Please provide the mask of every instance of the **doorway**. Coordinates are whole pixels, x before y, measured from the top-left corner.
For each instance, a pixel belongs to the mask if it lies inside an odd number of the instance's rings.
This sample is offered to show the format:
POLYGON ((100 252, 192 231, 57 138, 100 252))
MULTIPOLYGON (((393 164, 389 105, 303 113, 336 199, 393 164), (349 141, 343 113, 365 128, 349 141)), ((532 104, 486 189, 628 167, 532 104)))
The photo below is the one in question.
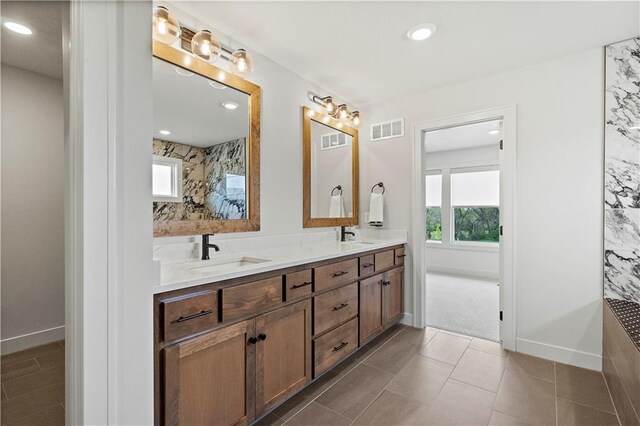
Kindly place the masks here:
POLYGON ((66 173, 64 136, 65 104, 63 77, 63 39, 64 15, 68 13, 67 3, 55 1, 2 1, 2 59, 1 72, 2 134, 1 189, 2 301, 1 359, 2 369, 1 397, 2 411, 1 424, 65 424, 65 177, 66 173))
POLYGON ((416 263, 414 279, 416 283, 414 294, 417 314, 416 325, 429 326, 500 342, 508 349, 515 349, 515 287, 513 281, 515 223, 514 219, 515 155, 515 106, 475 112, 416 125, 415 132, 414 175, 415 179, 413 237, 416 263))

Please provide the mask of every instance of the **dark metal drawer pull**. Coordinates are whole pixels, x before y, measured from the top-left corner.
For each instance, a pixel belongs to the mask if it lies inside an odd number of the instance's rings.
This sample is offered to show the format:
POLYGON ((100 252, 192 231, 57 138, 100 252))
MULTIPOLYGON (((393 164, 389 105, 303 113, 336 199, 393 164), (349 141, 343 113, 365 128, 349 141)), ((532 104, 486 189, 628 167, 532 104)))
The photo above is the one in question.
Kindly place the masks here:
POLYGON ((177 319, 177 323, 183 322, 207 315, 211 314, 214 312, 211 310, 202 310, 201 312, 194 314, 186 316, 182 316, 177 319))
POLYGON ((374 264, 372 263, 367 263, 363 265, 362 264, 361 268, 369 268, 374 266, 374 264))
POLYGON ((312 282, 304 282, 300 284, 296 284, 291 287, 291 289, 296 289, 307 286, 312 284, 312 282))
POLYGON ((336 352, 342 349, 350 343, 346 342, 342 342, 341 344, 333 348, 333 352, 336 352))
POLYGON ((382 281, 383 286, 388 286, 390 285, 390 281, 382 281))
POLYGON ((336 311, 344 308, 348 306, 350 304, 348 303, 340 303, 342 304, 333 307, 333 311, 336 311))
POLYGON ((403 255, 398 255, 395 257, 399 258, 403 258, 406 257, 406 254, 401 254, 403 255))
POLYGON ((335 273, 334 272, 333 277, 337 277, 348 274, 350 272, 346 271, 340 271, 335 273))
POLYGON ((266 334, 262 333, 258 335, 258 340, 259 340, 263 341, 266 340, 267 336, 266 334))
POLYGON ((250 337, 248 340, 248 345, 255 344, 257 343, 258 339, 255 337, 250 337))

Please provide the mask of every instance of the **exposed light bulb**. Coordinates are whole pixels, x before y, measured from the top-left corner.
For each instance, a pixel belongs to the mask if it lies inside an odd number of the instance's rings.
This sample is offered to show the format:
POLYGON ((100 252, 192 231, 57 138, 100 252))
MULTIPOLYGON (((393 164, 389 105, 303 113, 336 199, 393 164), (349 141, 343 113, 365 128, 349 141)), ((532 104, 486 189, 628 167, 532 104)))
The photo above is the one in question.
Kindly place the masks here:
POLYGON ((335 105, 331 96, 328 96, 323 99, 325 109, 326 109, 328 113, 332 113, 334 111, 335 107, 335 105))
POLYGON ((347 118, 348 116, 348 112, 346 104, 341 104, 338 108, 338 112, 339 118, 343 120, 347 118))
POLYGON ((193 54, 206 61, 212 63, 216 61, 220 57, 222 50, 221 44, 211 32, 207 30, 202 30, 194 35, 191 41, 191 49, 193 54))
POLYGON ((244 49, 238 49, 232 53, 229 59, 230 67, 231 72, 239 76, 244 77, 250 75, 253 71, 253 60, 250 54, 244 49))
POLYGON ((360 115, 359 111, 354 111, 353 113, 352 111, 351 117, 353 126, 357 128, 360 124, 360 115))
POLYGON ((168 10, 168 9, 162 6, 158 6, 154 11, 152 25, 154 39, 165 44, 173 44, 179 37, 181 33, 181 29, 178 21, 168 10))

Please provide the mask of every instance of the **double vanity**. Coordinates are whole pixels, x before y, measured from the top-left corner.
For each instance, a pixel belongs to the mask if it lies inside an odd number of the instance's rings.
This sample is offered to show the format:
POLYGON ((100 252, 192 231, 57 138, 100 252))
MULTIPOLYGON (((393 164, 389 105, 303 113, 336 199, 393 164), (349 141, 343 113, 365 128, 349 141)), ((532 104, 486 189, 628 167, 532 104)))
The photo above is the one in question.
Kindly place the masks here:
POLYGON ((401 318, 403 313, 404 245, 401 240, 382 240, 365 243, 323 243, 305 248, 298 246, 234 256, 225 256, 209 261, 186 261, 167 265, 154 298, 155 391, 156 423, 161 424, 248 424, 262 416, 315 380, 401 318), (268 259, 269 251, 277 260, 268 259))
MULTIPOLYGON (((210 64, 211 32, 195 32, 174 23, 176 40, 159 37, 153 45, 154 124, 153 155, 153 212, 155 237, 186 237, 193 248, 182 260, 170 257, 161 258, 154 291, 154 389, 156 425, 232 425, 253 423, 349 356, 403 317, 404 260, 406 239, 381 239, 380 230, 373 230, 377 237, 367 241, 343 241, 355 232, 344 229, 359 224, 358 111, 349 112, 345 104, 334 104, 332 96, 301 98, 300 118, 302 165, 299 176, 302 183, 300 216, 282 218, 294 225, 298 218, 303 228, 342 228, 340 243, 333 231, 326 232, 332 239, 317 239, 323 232, 304 232, 305 244, 264 244, 260 250, 245 238, 245 248, 237 251, 238 240, 208 239, 214 234, 260 231, 261 181, 260 177, 262 89, 257 84, 210 64), (201 234, 201 246, 192 242, 201 234), (321 107, 316 110, 308 107, 313 103, 321 107)), ((160 6, 156 16, 166 31, 168 11, 160 6)), ((291 236, 271 237, 281 242, 291 236)))

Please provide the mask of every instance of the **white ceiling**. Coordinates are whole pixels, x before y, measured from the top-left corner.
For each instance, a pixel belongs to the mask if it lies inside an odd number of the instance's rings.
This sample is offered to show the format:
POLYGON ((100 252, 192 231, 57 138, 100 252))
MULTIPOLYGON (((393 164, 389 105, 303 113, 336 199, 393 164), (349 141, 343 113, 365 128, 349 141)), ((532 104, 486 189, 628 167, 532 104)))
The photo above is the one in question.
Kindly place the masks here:
POLYGON ((221 90, 210 85, 211 80, 196 74, 185 76, 178 74, 175 66, 154 57, 153 64, 154 117, 154 137, 165 140, 200 147, 206 147, 236 139, 247 137, 249 124, 248 107, 249 96, 230 87, 221 90), (228 101, 240 104, 236 110, 228 110, 221 104, 228 101), (168 130, 172 133, 168 136, 160 134, 158 130, 168 130))
POLYGON ((2 26, 1 57, 2 63, 7 64, 62 80, 63 73, 62 48, 62 21, 63 7, 60 1, 6 1, 2 0, 0 12, 2 18, 2 22, 13 21, 27 26, 32 29, 33 34, 28 36, 15 33, 2 26))
POLYGON ((180 1, 179 7, 200 20, 326 89, 360 107, 416 92, 432 89, 567 55, 640 35, 639 1, 497 2, 343 2, 184 2, 180 1), (409 41, 405 35, 410 27, 425 22, 437 24, 437 31, 432 38, 422 42, 409 41))
POLYGON ((502 137, 502 128, 499 120, 484 122, 432 131, 425 134, 425 151, 429 153, 447 151, 493 146, 497 147, 502 137), (498 129, 498 134, 492 135, 487 132, 498 129))

